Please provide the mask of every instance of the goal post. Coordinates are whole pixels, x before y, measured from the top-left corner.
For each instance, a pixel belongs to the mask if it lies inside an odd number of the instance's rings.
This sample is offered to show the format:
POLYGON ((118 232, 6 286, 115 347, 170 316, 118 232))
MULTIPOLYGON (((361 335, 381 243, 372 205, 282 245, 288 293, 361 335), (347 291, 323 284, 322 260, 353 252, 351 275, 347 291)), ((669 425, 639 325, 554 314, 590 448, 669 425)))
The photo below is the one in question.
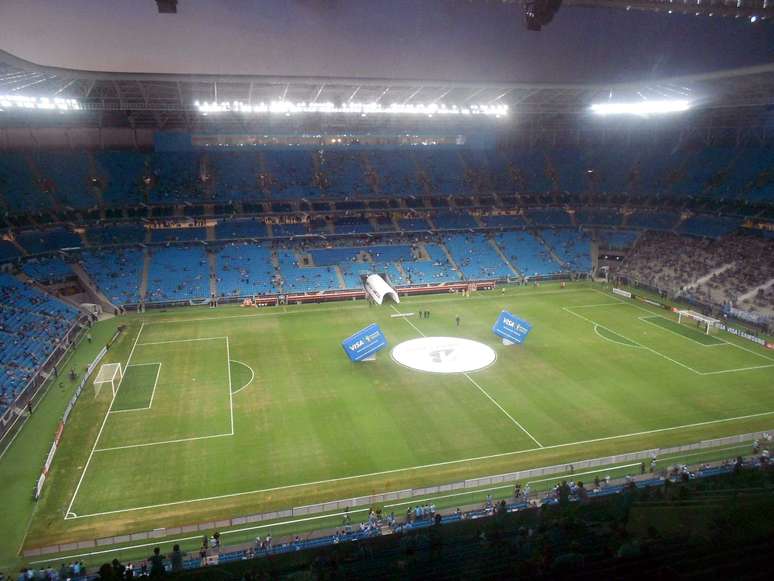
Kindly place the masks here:
POLYGON ((112 395, 114 398, 123 378, 123 369, 120 363, 110 363, 102 365, 94 381, 95 393, 95 397, 98 396, 103 385, 110 384, 112 395))
POLYGON ((696 312, 692 310, 678 310, 678 323, 681 324, 694 325, 700 329, 706 334, 709 334, 715 330, 720 322, 719 320, 696 312))

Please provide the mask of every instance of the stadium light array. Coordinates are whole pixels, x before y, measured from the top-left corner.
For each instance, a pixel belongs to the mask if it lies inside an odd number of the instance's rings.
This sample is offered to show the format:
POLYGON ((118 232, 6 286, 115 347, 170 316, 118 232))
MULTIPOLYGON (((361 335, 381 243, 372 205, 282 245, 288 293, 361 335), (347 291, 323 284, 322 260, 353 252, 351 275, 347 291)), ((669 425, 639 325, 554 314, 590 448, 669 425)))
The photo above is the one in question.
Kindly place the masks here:
POLYGON ((592 112, 600 116, 623 115, 630 115, 643 117, 687 111, 693 106, 690 100, 644 100, 629 102, 608 102, 592 104, 590 108, 592 112))
POLYGON ((201 114, 232 112, 247 114, 291 115, 307 113, 366 115, 390 115, 445 116, 484 116, 500 118, 508 115, 509 109, 507 105, 478 105, 462 106, 439 104, 405 104, 395 103, 385 106, 376 102, 346 102, 339 105, 329 102, 294 102, 281 100, 266 103, 250 104, 239 101, 225 102, 206 102, 195 101, 194 105, 201 114))
POLYGON ((81 110, 81 105, 79 101, 75 99, 58 98, 38 97, 15 95, 0 95, 0 110, 15 109, 24 109, 43 110, 66 111, 81 110))

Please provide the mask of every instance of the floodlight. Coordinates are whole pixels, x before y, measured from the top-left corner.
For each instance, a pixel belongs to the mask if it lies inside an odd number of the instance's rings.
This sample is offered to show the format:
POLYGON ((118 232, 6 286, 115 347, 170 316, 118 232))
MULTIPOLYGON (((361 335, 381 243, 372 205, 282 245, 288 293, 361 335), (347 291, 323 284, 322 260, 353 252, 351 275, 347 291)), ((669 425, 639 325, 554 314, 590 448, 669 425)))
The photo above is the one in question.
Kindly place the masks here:
POLYGON ((690 100, 644 100, 629 102, 612 102, 596 103, 591 105, 590 110, 594 113, 601 116, 620 115, 631 115, 643 117, 654 115, 682 112, 690 109, 692 105, 690 100))

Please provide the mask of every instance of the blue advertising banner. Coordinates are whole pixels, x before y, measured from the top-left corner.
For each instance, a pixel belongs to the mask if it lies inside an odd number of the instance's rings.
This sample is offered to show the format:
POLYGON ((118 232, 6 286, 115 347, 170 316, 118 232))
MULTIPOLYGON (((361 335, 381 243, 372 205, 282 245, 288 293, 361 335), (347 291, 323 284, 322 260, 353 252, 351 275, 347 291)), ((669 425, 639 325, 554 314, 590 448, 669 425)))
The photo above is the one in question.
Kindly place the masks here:
POLYGON ((341 344, 351 361, 362 361, 368 359, 372 359, 376 352, 388 345, 386 339, 378 324, 372 324, 367 327, 359 331, 346 339, 341 344))
POLYGON ((507 311, 503 310, 500 314, 492 329, 495 334, 502 338, 505 344, 521 344, 526 338, 532 328, 531 324, 507 311))

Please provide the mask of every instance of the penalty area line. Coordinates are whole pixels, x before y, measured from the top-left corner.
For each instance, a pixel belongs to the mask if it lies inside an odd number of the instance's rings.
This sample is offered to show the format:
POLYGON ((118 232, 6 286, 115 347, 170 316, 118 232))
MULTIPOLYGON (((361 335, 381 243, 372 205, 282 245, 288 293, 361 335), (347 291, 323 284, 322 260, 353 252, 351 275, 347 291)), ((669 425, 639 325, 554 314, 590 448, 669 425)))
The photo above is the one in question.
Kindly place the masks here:
MULTIPOLYGON (((111 412, 116 399, 117 392, 120 388, 123 379, 123 375, 117 389, 112 398, 97 435, 90 453, 77 484, 72 497, 65 514, 65 520, 68 515, 72 513, 72 508, 81 486, 84 478, 98 445, 99 441, 111 412)), ((143 321, 141 325, 127 360, 126 367, 130 365, 134 353, 145 325, 143 321)))

